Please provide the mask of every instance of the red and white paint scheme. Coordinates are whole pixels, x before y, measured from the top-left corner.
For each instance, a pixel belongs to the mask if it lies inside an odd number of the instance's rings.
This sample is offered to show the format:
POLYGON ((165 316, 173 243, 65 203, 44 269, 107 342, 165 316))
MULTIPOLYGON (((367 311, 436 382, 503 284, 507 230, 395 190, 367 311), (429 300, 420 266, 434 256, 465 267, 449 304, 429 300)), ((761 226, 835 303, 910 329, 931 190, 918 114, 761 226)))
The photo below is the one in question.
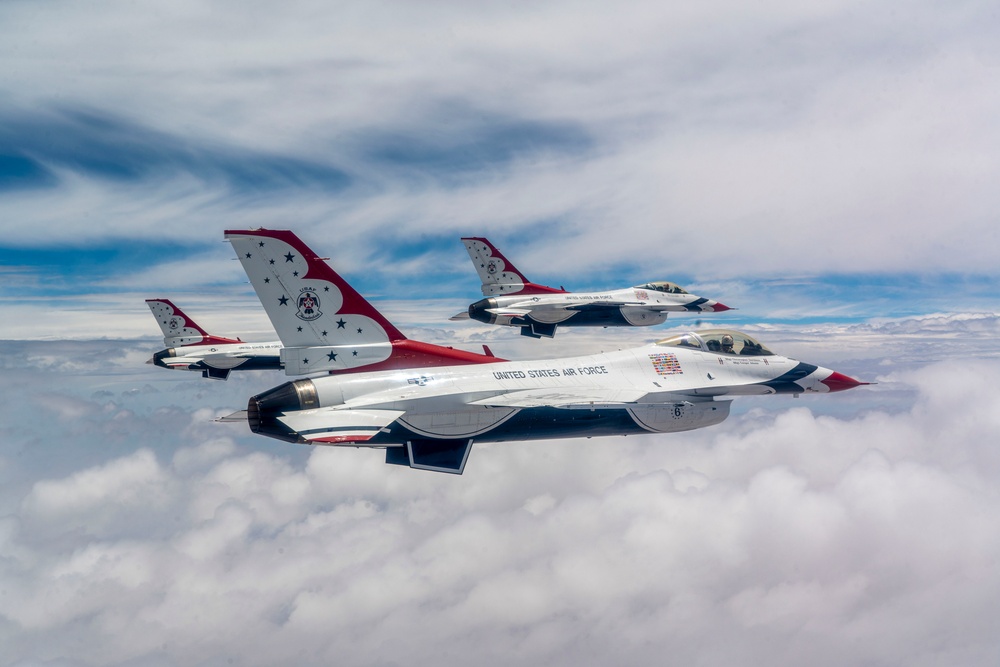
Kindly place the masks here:
POLYGON ((718 329, 681 334, 644 347, 595 355, 527 361, 504 361, 405 340, 387 320, 289 232, 260 230, 249 232, 227 232, 278 331, 304 369, 317 360, 320 367, 354 372, 291 381, 250 398, 246 409, 221 420, 247 422, 253 432, 289 442, 318 445, 385 448, 386 463, 457 474, 463 472, 473 443, 683 431, 714 425, 727 418, 732 396, 746 395, 832 393, 865 384, 834 371, 774 354, 753 338, 737 331, 718 329), (423 355, 406 357, 419 349, 423 355))
POLYGON ((168 299, 147 299, 146 302, 162 331, 166 348, 154 354, 149 363, 166 368, 181 370, 201 371, 204 378, 227 380, 231 370, 268 370, 280 368, 280 342, 247 343, 241 340, 211 335, 168 299))
POLYGON ((467 312, 453 316, 451 320, 472 319, 488 324, 519 327, 523 335, 535 338, 554 336, 557 326, 649 326, 664 322, 669 312, 721 312, 731 309, 716 301, 690 294, 674 283, 659 281, 622 289, 601 292, 575 293, 530 282, 488 239, 480 237, 461 238, 481 279, 484 299, 470 305, 467 312))
POLYGON ((290 230, 227 230, 224 237, 231 243, 283 345, 281 360, 286 374, 297 375, 321 372, 336 373, 449 365, 495 363, 502 361, 491 354, 474 353, 408 339, 290 230))

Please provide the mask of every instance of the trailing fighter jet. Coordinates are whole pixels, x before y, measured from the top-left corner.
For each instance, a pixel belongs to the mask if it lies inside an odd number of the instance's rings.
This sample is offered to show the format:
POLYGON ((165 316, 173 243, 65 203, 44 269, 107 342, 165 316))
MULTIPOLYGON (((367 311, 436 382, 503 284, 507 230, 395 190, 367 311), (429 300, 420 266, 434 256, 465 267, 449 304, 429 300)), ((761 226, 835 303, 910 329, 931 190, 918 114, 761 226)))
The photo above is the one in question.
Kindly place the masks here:
POLYGON ((472 319, 488 324, 519 327, 522 335, 537 338, 554 336, 557 326, 648 326, 665 322, 668 312, 721 312, 731 309, 716 301, 690 294, 676 284, 663 281, 652 282, 628 288, 602 292, 576 293, 532 283, 485 237, 461 238, 482 282, 482 293, 487 297, 470 305, 467 312, 453 316, 451 320, 472 319))
MULTIPOLYGON (((302 444, 385 448, 386 463, 433 471, 462 474, 473 443, 683 431, 718 424, 728 417, 731 397, 741 395, 831 393, 866 384, 834 371, 777 355, 746 334, 722 329, 679 334, 645 347, 593 355, 530 361, 501 361, 491 357, 488 364, 442 357, 389 367, 383 361, 349 375, 331 375, 289 382, 250 398, 246 409, 222 420, 247 422, 254 433, 302 444)), ((350 347, 380 346, 378 358, 394 358, 385 332, 395 329, 290 231, 227 231, 227 235, 241 257, 249 252, 245 265, 255 287, 263 282, 269 289, 257 290, 266 309, 278 312, 293 332, 318 320, 320 310, 337 310, 344 342, 324 347, 336 360, 355 359, 350 347), (379 337, 349 341, 375 325, 379 337)), ((337 331, 324 325, 323 337, 333 338, 337 331)), ((327 357, 315 348, 306 348, 310 357, 327 357)))
POLYGON ((334 374, 390 369, 448 365, 494 363, 501 361, 484 346, 485 355, 409 340, 291 231, 258 229, 250 231, 226 231, 225 236, 231 243, 283 345, 279 355, 286 374, 295 375, 323 372, 334 374))
POLYGON ((166 348, 154 354, 149 363, 166 368, 182 370, 201 371, 202 377, 226 380, 232 370, 263 370, 280 368, 280 342, 246 343, 241 340, 215 336, 208 333, 168 299, 147 299, 146 302, 163 332, 166 348))

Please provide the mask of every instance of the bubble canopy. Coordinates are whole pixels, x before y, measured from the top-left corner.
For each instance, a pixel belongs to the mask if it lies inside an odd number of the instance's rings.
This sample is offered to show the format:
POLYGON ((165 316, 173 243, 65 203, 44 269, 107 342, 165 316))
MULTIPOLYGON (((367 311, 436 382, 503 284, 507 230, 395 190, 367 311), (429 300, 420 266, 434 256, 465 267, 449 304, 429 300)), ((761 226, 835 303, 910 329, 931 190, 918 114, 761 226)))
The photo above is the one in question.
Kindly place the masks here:
POLYGON ((687 348, 719 354, 723 354, 743 356, 774 356, 773 352, 763 346, 754 338, 746 334, 735 330, 721 329, 708 329, 695 332, 689 332, 676 335, 657 342, 657 346, 687 348))
POLYGON ((635 286, 634 289, 643 289, 647 290, 673 294, 687 294, 689 293, 679 286, 673 283, 665 281, 656 281, 640 285, 635 286))

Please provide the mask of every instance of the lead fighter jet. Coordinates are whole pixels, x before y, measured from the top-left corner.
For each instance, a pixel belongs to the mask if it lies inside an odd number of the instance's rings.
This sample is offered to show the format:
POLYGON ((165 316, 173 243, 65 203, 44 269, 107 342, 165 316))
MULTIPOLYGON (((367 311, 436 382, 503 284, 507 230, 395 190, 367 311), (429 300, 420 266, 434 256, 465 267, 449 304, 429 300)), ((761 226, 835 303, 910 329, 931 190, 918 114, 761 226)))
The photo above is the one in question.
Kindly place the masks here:
POLYGON ((467 311, 454 316, 451 320, 472 319, 488 324, 519 327, 522 335, 537 338, 554 336, 557 326, 648 326, 664 323, 669 312, 721 312, 731 309, 716 301, 690 294, 673 282, 659 281, 605 292, 575 293, 530 282, 487 238, 469 237, 462 240, 482 282, 482 293, 486 297, 470 305, 467 311))
MULTIPOLYGON (((774 354, 750 336, 731 330, 708 330, 677 335, 651 345, 610 353, 531 361, 502 361, 495 358, 399 358, 391 369, 380 362, 370 370, 354 368, 354 372, 289 382, 250 398, 246 409, 222 420, 247 422, 254 433, 302 444, 385 448, 386 463, 433 471, 462 474, 473 443, 683 431, 718 424, 728 416, 732 396, 837 392, 865 384, 835 371, 774 354)), ((344 340, 330 355, 351 357, 351 346, 381 345, 379 355, 390 360, 393 354, 385 333, 391 325, 290 231, 251 230, 226 232, 267 310, 295 329, 327 308, 338 312, 344 340), (375 325, 371 343, 355 343, 352 339, 375 325)), ((317 350, 306 353, 315 359, 317 350)))

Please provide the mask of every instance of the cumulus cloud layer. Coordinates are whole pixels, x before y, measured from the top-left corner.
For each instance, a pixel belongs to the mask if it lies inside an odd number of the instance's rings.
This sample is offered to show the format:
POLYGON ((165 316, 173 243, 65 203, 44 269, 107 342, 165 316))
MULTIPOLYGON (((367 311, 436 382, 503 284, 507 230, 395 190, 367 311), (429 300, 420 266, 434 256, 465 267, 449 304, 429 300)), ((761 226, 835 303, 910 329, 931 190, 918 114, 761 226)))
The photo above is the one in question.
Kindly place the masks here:
POLYGON ((663 656, 704 665, 991 664, 998 646, 991 622, 998 609, 1000 532, 996 531, 1000 397, 994 382, 1000 361, 952 358, 932 364, 906 358, 885 369, 878 386, 811 400, 771 397, 742 400, 739 412, 721 426, 685 434, 476 446, 462 478, 385 466, 378 451, 294 447, 250 435, 242 427, 209 421, 280 377, 253 372, 219 384, 133 363, 107 343, 22 343, 6 352, 22 403, 6 390, 0 531, 0 641, 5 648, 2 664, 122 665, 127 664, 440 664, 593 663, 662 664, 663 656), (28 407, 45 416, 46 429, 25 428, 28 407))

